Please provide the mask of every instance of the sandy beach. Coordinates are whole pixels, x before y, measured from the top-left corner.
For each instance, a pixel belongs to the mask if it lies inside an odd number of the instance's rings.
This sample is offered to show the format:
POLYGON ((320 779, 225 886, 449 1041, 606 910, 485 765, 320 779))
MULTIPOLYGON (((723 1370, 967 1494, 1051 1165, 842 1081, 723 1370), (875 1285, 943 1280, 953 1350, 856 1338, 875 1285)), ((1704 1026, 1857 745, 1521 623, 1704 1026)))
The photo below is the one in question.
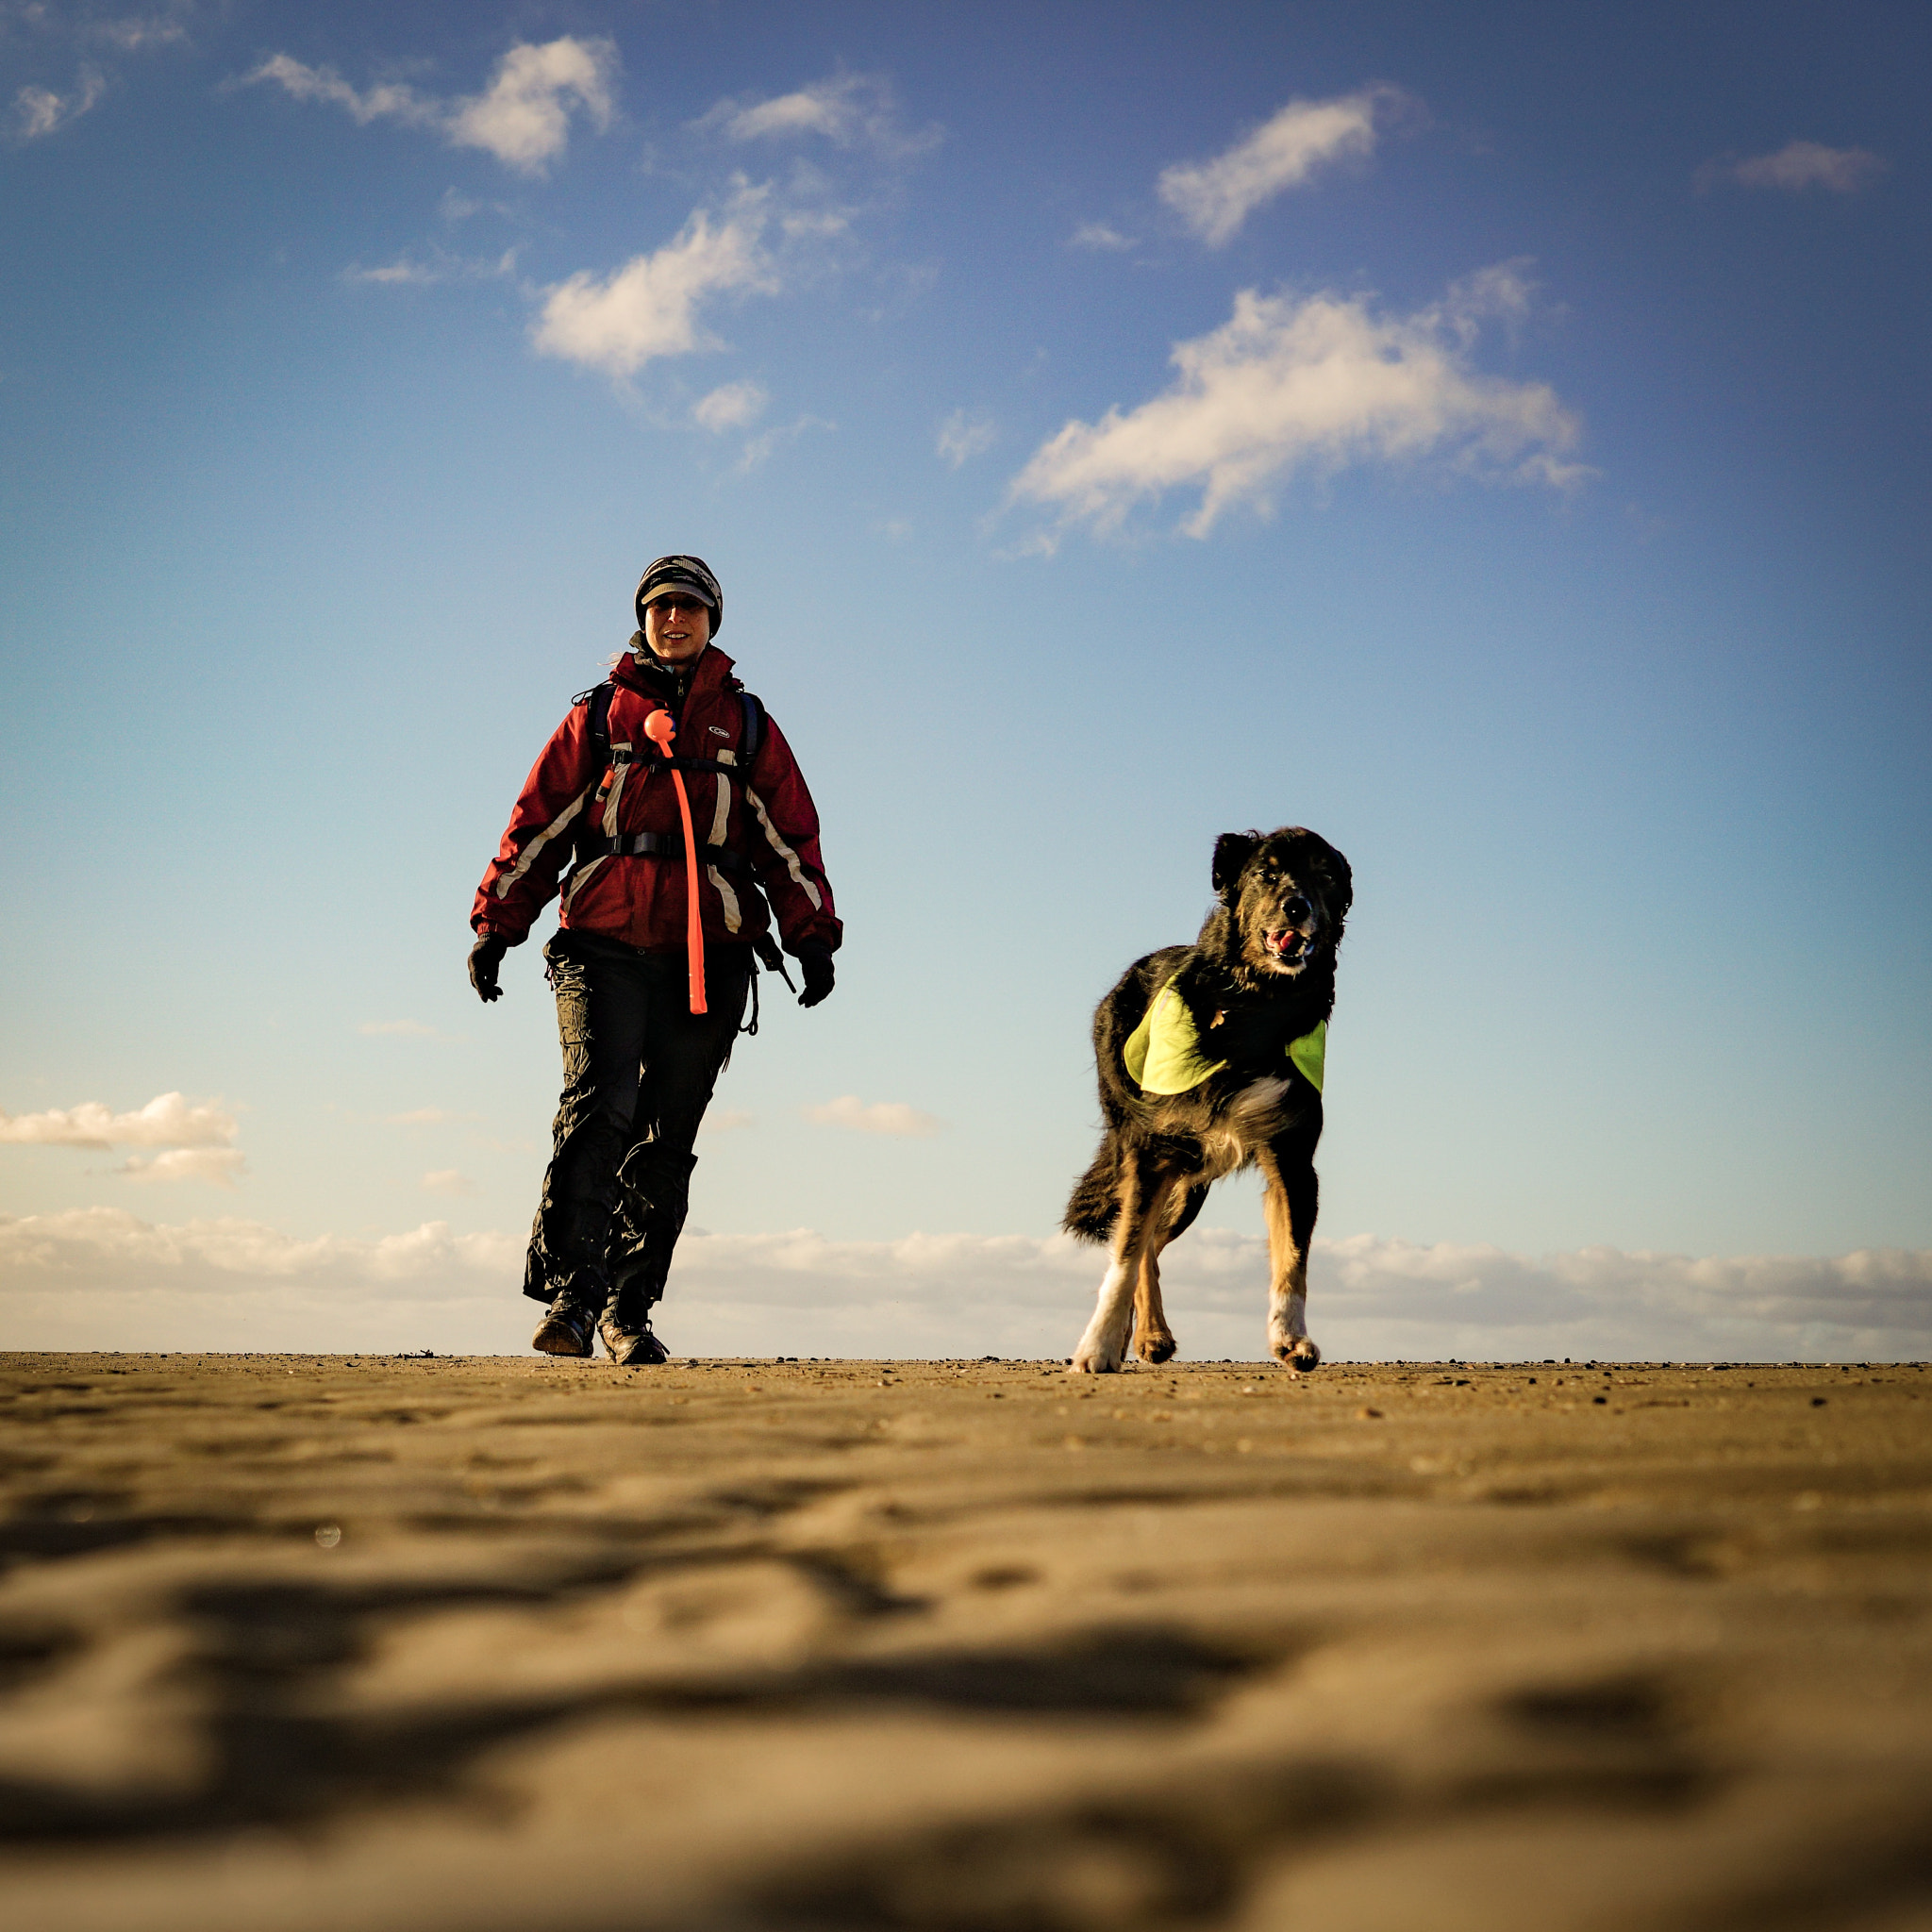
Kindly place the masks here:
POLYGON ((125 1928, 819 1928, 1431 1927, 1826 1927, 1897 1932, 1932 1922, 1932 1379, 1919 1367, 1334 1366, 1301 1381, 1253 1364, 1188 1365, 1074 1382, 1056 1363, 684 1362, 644 1374, 537 1359, 22 1355, 3 1357, 7 1573, 0 1586, 0 1900, 13 1932, 125 1928))

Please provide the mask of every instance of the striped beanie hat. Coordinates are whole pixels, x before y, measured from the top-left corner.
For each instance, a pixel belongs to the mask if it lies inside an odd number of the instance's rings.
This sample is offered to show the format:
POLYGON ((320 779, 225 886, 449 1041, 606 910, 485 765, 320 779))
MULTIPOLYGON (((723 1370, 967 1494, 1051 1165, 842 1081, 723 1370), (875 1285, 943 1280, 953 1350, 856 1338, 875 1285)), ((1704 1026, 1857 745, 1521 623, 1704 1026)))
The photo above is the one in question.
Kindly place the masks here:
POLYGON ((670 555, 658 558, 647 567, 639 583, 634 603, 638 625, 643 628, 645 607, 653 597, 674 590, 692 594, 710 607, 710 634, 714 637, 722 626, 723 606, 722 590, 715 576, 702 558, 688 555, 670 555))

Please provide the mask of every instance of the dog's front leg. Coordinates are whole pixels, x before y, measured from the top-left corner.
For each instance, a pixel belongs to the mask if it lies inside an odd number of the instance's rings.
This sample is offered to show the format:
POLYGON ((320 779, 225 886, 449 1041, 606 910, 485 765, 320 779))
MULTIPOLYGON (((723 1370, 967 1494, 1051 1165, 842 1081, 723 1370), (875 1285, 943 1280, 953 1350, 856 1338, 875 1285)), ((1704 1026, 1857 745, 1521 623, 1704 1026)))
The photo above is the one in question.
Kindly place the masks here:
POLYGON ((1318 1182, 1312 1162, 1313 1143, 1297 1139, 1272 1146, 1260 1161, 1266 1183, 1263 1201, 1270 1250, 1271 1278, 1268 1335, 1271 1353, 1294 1374, 1315 1368, 1322 1354, 1307 1331, 1307 1262, 1318 1208, 1318 1182))
POLYGON ((1115 1373, 1122 1367, 1131 1332, 1136 1292, 1150 1235, 1166 1204, 1172 1183, 1144 1174, 1139 1163, 1128 1158, 1121 1162, 1120 1203, 1115 1224, 1111 1263, 1098 1291, 1095 1310, 1069 1367, 1073 1374, 1115 1373))

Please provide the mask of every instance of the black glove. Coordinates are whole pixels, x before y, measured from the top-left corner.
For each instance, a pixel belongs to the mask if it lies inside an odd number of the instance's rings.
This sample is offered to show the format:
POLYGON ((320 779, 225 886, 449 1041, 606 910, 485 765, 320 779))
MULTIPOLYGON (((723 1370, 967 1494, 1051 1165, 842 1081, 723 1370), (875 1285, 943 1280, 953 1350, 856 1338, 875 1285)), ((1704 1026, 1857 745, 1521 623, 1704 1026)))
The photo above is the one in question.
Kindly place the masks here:
POLYGON ((468 967, 470 980, 482 1002, 489 1003, 501 997, 501 989, 498 983, 498 969, 508 943, 501 935, 486 933, 477 939, 469 955, 468 967))
POLYGON ((803 1008, 814 1007, 829 995, 833 990, 835 979, 834 961, 829 951, 819 947, 800 948, 798 955, 804 985, 797 1001, 803 1008))

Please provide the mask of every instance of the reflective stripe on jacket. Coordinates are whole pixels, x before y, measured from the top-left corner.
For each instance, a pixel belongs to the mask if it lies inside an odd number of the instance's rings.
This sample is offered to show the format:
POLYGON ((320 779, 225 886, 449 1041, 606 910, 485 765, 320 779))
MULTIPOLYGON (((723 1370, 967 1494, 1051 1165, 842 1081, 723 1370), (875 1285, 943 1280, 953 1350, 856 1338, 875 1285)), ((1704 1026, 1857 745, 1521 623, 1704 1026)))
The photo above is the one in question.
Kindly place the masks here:
MULTIPOLYGON (((534 764, 473 905, 472 927, 519 942, 550 898, 562 892, 560 924, 654 950, 680 950, 685 945, 687 878, 675 791, 642 729, 645 718, 667 702, 646 685, 627 653, 615 670, 608 726, 612 758, 600 759, 591 742, 588 703, 574 705, 534 764), (675 856, 591 856, 575 863, 578 835, 609 839, 643 832, 671 835, 675 856)), ((818 944, 836 951, 842 934, 822 862, 817 810, 783 734, 769 717, 751 770, 684 774, 697 841, 742 856, 749 873, 700 862, 700 912, 707 939, 747 942, 768 929, 764 900, 768 899, 787 950, 818 944)), ((699 658, 682 704, 673 705, 676 756, 737 766, 745 716, 731 659, 712 645, 699 658)))

